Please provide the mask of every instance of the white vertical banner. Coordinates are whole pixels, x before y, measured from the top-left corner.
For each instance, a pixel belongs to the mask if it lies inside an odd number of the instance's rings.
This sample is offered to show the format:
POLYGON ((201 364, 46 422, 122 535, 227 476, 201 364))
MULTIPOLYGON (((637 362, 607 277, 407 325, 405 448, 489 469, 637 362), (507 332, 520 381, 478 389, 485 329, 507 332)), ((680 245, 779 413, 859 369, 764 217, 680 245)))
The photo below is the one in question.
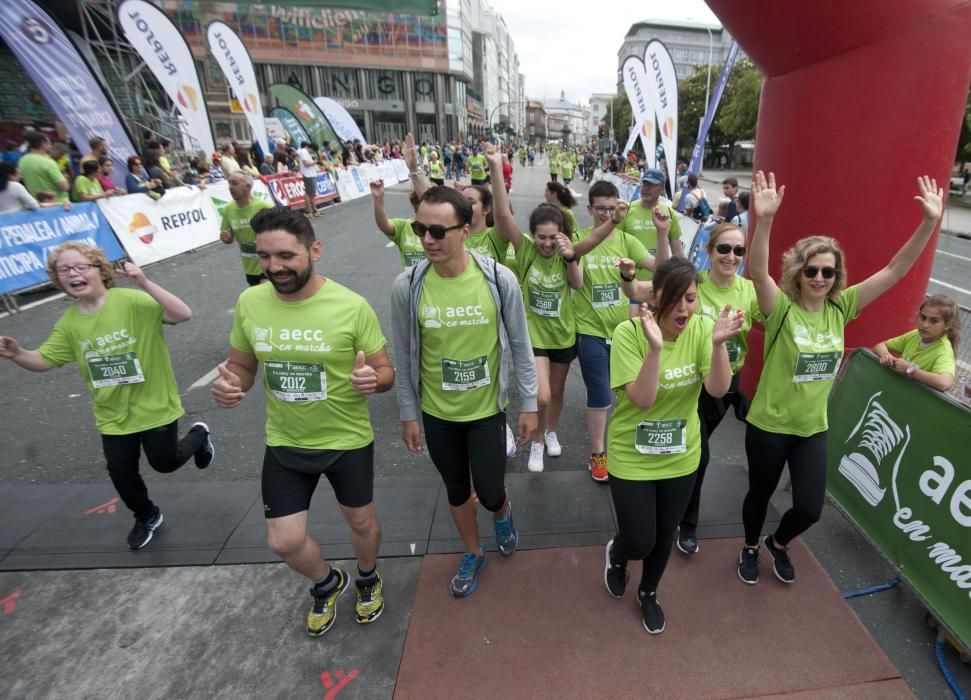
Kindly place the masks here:
POLYGON ((644 66, 647 72, 647 89, 655 110, 666 160, 669 180, 673 192, 676 181, 677 145, 678 97, 677 77, 674 65, 669 52, 661 41, 655 39, 648 44, 645 50, 644 66))
MULTIPOLYGON (((652 93, 649 89, 649 82, 643 61, 636 57, 628 57, 622 67, 623 79, 626 92, 631 105, 635 123, 634 133, 640 135, 645 153, 645 159, 648 167, 653 167, 655 162, 655 108, 652 102, 652 93)), ((624 153, 632 149, 634 139, 633 134, 624 153)))
POLYGON ((256 142, 265 150, 271 148, 267 135, 259 87, 250 55, 237 34, 225 23, 219 20, 208 23, 206 34, 209 48, 239 101, 256 142))
POLYGON ((144 0, 123 0, 118 7, 118 19, 127 40, 145 62, 176 107, 188 126, 188 136, 208 155, 216 150, 203 93, 190 49, 180 31, 160 9, 144 0))
POLYGON ((351 143, 355 140, 359 140, 363 145, 368 143, 354 119, 341 104, 329 97, 315 97, 314 102, 321 110, 341 140, 346 143, 351 143))

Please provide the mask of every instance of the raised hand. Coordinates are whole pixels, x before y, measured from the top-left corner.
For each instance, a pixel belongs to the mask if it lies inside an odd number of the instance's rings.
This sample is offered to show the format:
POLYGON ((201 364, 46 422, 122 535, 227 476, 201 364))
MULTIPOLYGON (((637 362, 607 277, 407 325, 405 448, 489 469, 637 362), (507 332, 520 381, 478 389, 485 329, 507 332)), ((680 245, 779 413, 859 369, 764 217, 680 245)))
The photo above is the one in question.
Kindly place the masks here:
POLYGON ((359 394, 365 395, 374 394, 378 384, 378 378, 376 370, 372 367, 367 365, 364 353, 363 351, 358 351, 356 356, 354 368, 349 377, 351 383, 359 394))
POLYGON ((744 310, 733 311, 731 306, 726 305, 722 310, 715 322, 712 334, 712 340, 714 345, 721 345, 731 337, 736 335, 741 331, 744 321, 744 310))
POLYGON ((557 233, 556 240, 557 251, 561 257, 568 258, 575 258, 575 252, 572 243, 568 237, 562 233, 557 233))
POLYGON ((130 261, 122 261, 119 270, 122 275, 140 287, 144 287, 147 279, 143 271, 134 263, 130 261))
POLYGON ((415 141, 411 132, 408 132, 405 137, 402 154, 409 170, 413 172, 418 170, 418 162, 417 151, 415 141))
POLYGON ((662 237, 666 238, 670 229, 671 221, 671 217, 668 210, 659 205, 654 207, 652 214, 652 220, 657 231, 659 239, 662 237))
POLYGON ((229 370, 226 361, 217 365, 217 370, 219 375, 212 384, 211 391, 213 397, 218 406, 225 408, 233 408, 245 397, 245 393, 241 388, 241 381, 238 375, 229 370))
POLYGON ((785 189, 784 185, 777 188, 774 172, 770 172, 767 179, 762 170, 755 173, 752 185, 752 193, 751 204, 757 218, 771 218, 776 214, 783 200, 785 189))
POLYGON ((369 186, 372 196, 377 199, 383 199, 385 190, 383 180, 377 179, 371 181, 369 186))
POLYGON ((943 211, 943 199, 944 193, 943 189, 938 187, 936 180, 924 175, 917 179, 920 194, 913 199, 920 205, 925 219, 929 221, 936 221, 941 218, 943 211))
POLYGON ((501 168, 501 160, 502 156, 501 152, 497 146, 486 141, 482 141, 482 151, 487 162, 490 166, 497 165, 501 168))
POLYGON ((11 359, 16 355, 19 350, 19 346, 17 342, 14 338, 6 336, 0 336, 0 357, 11 359))
POLYGON ((627 215, 629 208, 629 203, 623 200, 619 200, 616 205, 615 211, 613 212, 612 217, 614 224, 618 224, 622 222, 627 215))
POLYGON ((663 346, 663 339, 661 330, 647 304, 640 304, 639 313, 642 331, 651 349, 656 352, 659 352, 663 346))
POLYGON ((620 258, 617 263, 617 267, 618 267, 622 276, 629 278, 634 276, 636 272, 636 262, 629 258, 620 258))

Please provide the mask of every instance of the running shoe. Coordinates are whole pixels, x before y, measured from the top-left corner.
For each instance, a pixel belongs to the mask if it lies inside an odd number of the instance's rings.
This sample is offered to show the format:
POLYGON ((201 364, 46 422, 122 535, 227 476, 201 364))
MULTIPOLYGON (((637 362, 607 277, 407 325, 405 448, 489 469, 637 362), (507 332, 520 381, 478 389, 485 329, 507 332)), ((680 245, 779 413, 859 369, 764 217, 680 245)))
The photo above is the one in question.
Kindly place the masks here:
POLYGON ((204 422, 194 422, 190 429, 190 433, 193 430, 204 430, 206 434, 206 438, 205 442, 194 455, 194 461, 197 468, 202 469, 208 468, 213 463, 215 451, 211 438, 211 434, 208 425, 204 422))
POLYGON ((618 598, 622 598, 625 593, 626 587, 629 580, 629 575, 627 569, 627 562, 615 557, 614 554, 614 540, 612 539, 606 544, 604 579, 606 587, 611 596, 618 598))
POLYGON ((517 447, 514 434, 508 423, 505 425, 506 449, 507 458, 511 458, 514 457, 517 451, 517 447))
POLYGON ((559 457, 562 452, 562 448, 558 440, 557 432, 544 432, 544 440, 546 448, 546 453, 551 457, 559 457))
POLYGON ((530 453, 527 466, 530 472, 538 473, 544 471, 544 463, 543 459, 544 455, 544 445, 541 443, 531 442, 530 453))
POLYGON ((477 585, 478 576, 487 563, 484 550, 480 544, 480 554, 465 553, 460 561, 456 573, 451 580, 449 588, 451 594, 456 597, 467 597, 474 591, 477 585))
POLYGON ((348 586, 348 575, 338 567, 333 569, 337 577, 337 585, 329 591, 322 593, 318 592, 316 586, 311 587, 310 592, 313 597, 313 604, 307 618, 307 631, 310 636, 321 636, 331 628, 336 618, 336 603, 338 598, 348 586))
POLYGON ((365 579, 358 578, 355 583, 357 591, 357 598, 355 606, 355 616, 358 624, 367 624, 373 622, 380 616, 384 608, 383 583, 379 574, 375 573, 372 577, 365 579))
POLYGON ((697 553, 700 548, 696 536, 685 532, 679 528, 677 540, 677 548, 684 554, 689 555, 697 553))
POLYGON ((739 578, 745 583, 750 585, 754 585, 758 583, 759 575, 759 555, 757 547, 752 547, 744 546, 739 554, 738 573, 739 578))
POLYGON ((135 523, 127 538, 127 543, 132 550, 137 550, 143 547, 149 543, 153 537, 154 532, 162 525, 164 518, 159 508, 155 506, 153 512, 150 516, 143 518, 136 518, 135 523))
POLYGON ((638 603, 642 611, 642 620, 645 630, 649 633, 654 635, 659 634, 665 630, 665 620, 663 611, 656 598, 656 593, 646 594, 639 592, 638 597, 638 603))
POLYGON ((609 478, 606 456, 603 452, 598 454, 591 454, 588 464, 588 469, 593 480, 602 483, 607 482, 609 478))
POLYGON ((795 580, 795 575, 794 568, 788 556, 788 547, 776 547, 772 536, 765 536, 763 539, 763 546, 770 555, 773 561, 773 571, 778 580, 786 584, 792 584, 795 580))
POLYGON ((500 520, 494 520, 496 543, 499 553, 504 556, 508 556, 514 553, 519 541, 519 534, 513 520, 510 501, 508 505, 506 517, 500 520))

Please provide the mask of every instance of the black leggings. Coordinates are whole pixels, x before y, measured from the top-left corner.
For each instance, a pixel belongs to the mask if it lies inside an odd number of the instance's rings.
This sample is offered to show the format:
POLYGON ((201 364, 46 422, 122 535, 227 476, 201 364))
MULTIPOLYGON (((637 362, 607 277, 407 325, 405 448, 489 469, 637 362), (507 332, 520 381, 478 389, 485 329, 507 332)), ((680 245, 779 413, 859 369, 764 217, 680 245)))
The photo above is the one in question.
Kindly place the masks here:
POLYGON ((792 507, 784 514, 773 538, 778 545, 785 546, 819 520, 824 502, 826 483, 827 444, 825 431, 807 437, 767 432, 748 423, 746 432, 745 445, 748 462, 749 489, 743 504, 743 517, 746 545, 757 546, 765 519, 768 503, 778 484, 786 462, 788 462, 792 488, 792 507))
POLYGON ((700 425, 701 454, 693 493, 680 524, 680 528, 684 534, 696 535, 700 508, 700 499, 706 471, 710 458, 709 439, 730 408, 734 408, 736 418, 741 421, 745 420, 749 405, 748 399, 738 389, 739 375, 734 375, 729 391, 721 398, 713 398, 702 385, 698 406, 700 425))
POLYGON ((495 514, 502 509, 506 499, 504 481, 506 457, 506 417, 504 411, 483 419, 467 422, 447 421, 422 412, 426 443, 430 457, 442 477, 447 493, 449 504, 454 507, 462 506, 470 498, 473 485, 478 499, 482 506, 495 514))
POLYGON ((665 569, 671 550, 676 530, 692 492, 696 474, 692 473, 685 476, 653 481, 638 481, 621 479, 611 474, 609 483, 618 523, 618 533, 614 539, 614 552, 617 557, 625 561, 643 559, 643 569, 640 587, 646 594, 655 592, 665 569))
POLYGON ((206 443, 206 434, 205 430, 191 430, 180 440, 178 436, 178 422, 174 421, 169 424, 145 431, 123 435, 101 435, 104 453, 110 478, 121 499, 137 518, 145 518, 152 514, 155 506, 148 496, 147 487, 139 472, 140 453, 143 449, 149 464, 156 472, 169 473, 176 471, 206 443))

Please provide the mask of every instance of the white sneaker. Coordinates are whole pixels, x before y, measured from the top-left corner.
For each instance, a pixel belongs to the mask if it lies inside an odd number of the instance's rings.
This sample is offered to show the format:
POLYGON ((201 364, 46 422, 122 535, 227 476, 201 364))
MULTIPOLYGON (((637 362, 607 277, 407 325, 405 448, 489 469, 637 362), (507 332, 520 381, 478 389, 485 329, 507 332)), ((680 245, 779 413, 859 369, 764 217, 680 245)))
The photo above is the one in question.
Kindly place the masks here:
POLYGON ((557 436, 557 432, 544 432, 544 440, 547 454, 552 457, 558 457, 562 454, 562 449, 557 436))
POLYGON ((506 427, 506 450, 507 458, 511 458, 514 457, 517 451, 517 447, 514 434, 507 422, 506 427))
POLYGON ((531 442, 530 453, 528 464, 528 470, 531 472, 538 473, 544 470, 543 456, 544 452, 544 448, 543 443, 531 442))

